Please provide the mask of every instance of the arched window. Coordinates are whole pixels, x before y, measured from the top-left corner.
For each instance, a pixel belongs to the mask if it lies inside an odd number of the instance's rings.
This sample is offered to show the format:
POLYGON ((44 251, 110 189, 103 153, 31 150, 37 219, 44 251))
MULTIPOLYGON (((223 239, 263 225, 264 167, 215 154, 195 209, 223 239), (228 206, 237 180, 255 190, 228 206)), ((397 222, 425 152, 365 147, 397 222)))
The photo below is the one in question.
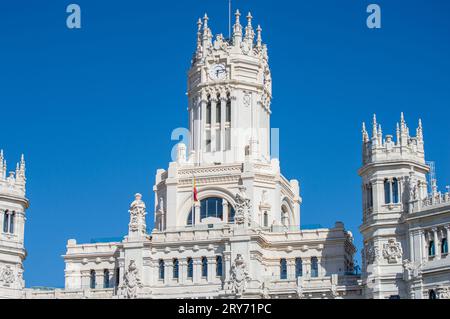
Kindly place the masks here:
POLYGON ((268 227, 268 212, 266 211, 264 212, 263 221, 263 225, 264 227, 268 227))
POLYGON ((91 270, 90 273, 90 289, 95 289, 96 287, 96 274, 95 270, 91 270))
POLYGON ((229 93, 227 94, 226 111, 226 122, 230 123, 231 121, 231 98, 229 93))
POLYGON ((295 261, 295 266, 296 278, 301 277, 302 277, 303 273, 303 266, 302 259, 300 258, 296 258, 295 261))
POLYGON ((108 269, 105 269, 104 272, 104 274, 103 287, 107 289, 108 288, 110 288, 110 274, 108 269))
POLYGON ((216 117, 215 122, 218 124, 222 123, 221 122, 221 105, 220 94, 217 95, 216 112, 216 117))
POLYGON ((162 280, 164 279, 165 275, 165 264, 163 260, 159 260, 159 279, 162 280))
POLYGON ((448 242, 447 238, 443 238, 442 240, 441 247, 441 254, 448 254, 448 242))
POLYGON ((178 259, 175 258, 173 261, 173 277, 174 279, 178 279, 179 277, 179 263, 178 259))
POLYGON ((384 186, 385 200, 385 204, 387 204, 391 203, 391 185, 389 180, 387 178, 384 182, 384 186))
POLYGON ((434 290, 430 290, 429 293, 429 299, 437 299, 436 296, 436 294, 434 290))
MULTIPOLYGON (((200 220, 210 217, 218 218, 223 221, 223 199, 221 198, 212 197, 210 198, 204 199, 200 201, 200 220)), ((228 223, 234 223, 235 211, 233 207, 229 203, 228 208, 228 223)), ((190 209, 192 210, 189 212, 186 224, 189 226, 193 225, 195 222, 194 214, 193 213, 194 209, 190 209)))
POLYGON ((280 279, 282 280, 287 279, 287 264, 286 259, 282 258, 280 261, 280 279))
POLYGON ((201 264, 202 262, 202 269, 201 267, 202 273, 202 277, 206 278, 208 273, 208 262, 206 257, 202 257, 201 264))
POLYGON ((9 212, 7 211, 4 212, 3 230, 4 233, 8 233, 9 225, 9 212))
POLYGON ((188 258, 187 261, 187 278, 191 278, 192 280, 193 276, 193 262, 192 258, 188 258))
POLYGON ((397 178, 394 178, 392 182, 392 191, 393 203, 399 203, 399 183, 397 178))
POLYGON ((200 213, 200 217, 202 221, 204 218, 213 217, 222 219, 223 217, 223 200, 220 198, 211 197, 213 198, 208 198, 201 201, 200 213))
POLYGON ((217 256, 216 259, 216 275, 217 277, 221 277, 223 274, 223 265, 222 256, 217 256))
POLYGON ((435 256, 435 245, 434 241, 430 241, 429 244, 428 250, 428 254, 430 257, 435 256))
POLYGON ((318 261, 317 257, 312 257, 311 260, 311 277, 318 277, 318 261))

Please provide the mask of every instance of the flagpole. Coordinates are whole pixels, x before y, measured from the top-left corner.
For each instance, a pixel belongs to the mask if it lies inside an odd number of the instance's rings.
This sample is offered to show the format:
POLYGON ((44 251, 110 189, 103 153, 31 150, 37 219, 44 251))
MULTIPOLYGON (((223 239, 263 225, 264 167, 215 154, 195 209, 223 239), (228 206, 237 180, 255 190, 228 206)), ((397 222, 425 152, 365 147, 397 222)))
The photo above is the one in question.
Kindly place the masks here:
POLYGON ((231 40, 231 10, 232 12, 231 0, 229 0, 229 38, 228 36, 229 40, 231 40))

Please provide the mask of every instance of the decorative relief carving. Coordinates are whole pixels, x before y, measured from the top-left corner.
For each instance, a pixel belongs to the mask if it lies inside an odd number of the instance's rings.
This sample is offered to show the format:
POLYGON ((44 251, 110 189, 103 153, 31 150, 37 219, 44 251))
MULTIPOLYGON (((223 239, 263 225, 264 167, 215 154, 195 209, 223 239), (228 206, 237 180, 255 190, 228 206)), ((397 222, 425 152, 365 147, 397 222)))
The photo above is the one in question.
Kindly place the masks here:
POLYGON ((450 287, 447 287, 441 286, 437 288, 437 298, 440 299, 450 299, 450 287))
POLYGON ((383 245, 383 256, 390 264, 394 263, 398 263, 400 259, 401 261, 402 255, 402 251, 401 244, 394 239, 389 239, 388 242, 383 245))
POLYGON ((8 287, 15 282, 16 278, 15 277, 14 270, 10 265, 6 265, 2 267, 0 271, 0 281, 3 285, 8 287))
POLYGON ((130 262, 127 270, 125 274, 124 275, 124 281, 122 287, 122 292, 125 298, 129 299, 133 299, 137 298, 139 290, 139 289, 143 287, 139 274, 137 267, 134 260, 130 260, 130 262))
POLYGON ((241 254, 237 254, 237 255, 232 265, 231 270, 231 277, 228 288, 232 290, 237 296, 241 296, 245 292, 248 283, 251 279, 249 275, 248 269, 244 259, 241 254))
POLYGON ((379 255, 378 247, 372 242, 370 242, 366 244, 363 252, 365 257, 366 263, 368 265, 373 264, 377 259, 379 255))

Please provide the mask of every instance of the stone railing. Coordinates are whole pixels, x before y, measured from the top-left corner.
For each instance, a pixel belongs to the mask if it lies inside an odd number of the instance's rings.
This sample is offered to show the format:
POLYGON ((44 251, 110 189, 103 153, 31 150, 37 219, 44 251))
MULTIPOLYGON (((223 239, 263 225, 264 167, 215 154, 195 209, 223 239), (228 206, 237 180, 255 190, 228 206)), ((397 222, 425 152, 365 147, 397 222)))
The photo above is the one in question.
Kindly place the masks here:
POLYGON ((450 204, 450 193, 448 192, 444 194, 440 192, 437 192, 433 194, 429 194, 426 198, 421 200, 421 207, 425 209, 434 206, 444 204, 450 204))

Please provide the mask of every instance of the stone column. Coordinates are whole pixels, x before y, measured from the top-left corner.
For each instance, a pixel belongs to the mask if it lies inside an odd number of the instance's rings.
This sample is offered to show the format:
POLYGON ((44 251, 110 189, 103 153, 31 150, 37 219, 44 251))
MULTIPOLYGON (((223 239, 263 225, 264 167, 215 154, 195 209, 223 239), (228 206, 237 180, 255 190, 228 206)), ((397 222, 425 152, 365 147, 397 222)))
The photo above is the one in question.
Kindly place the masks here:
POLYGON ((223 222, 225 223, 229 223, 228 205, 228 202, 225 200, 223 200, 223 222))
POLYGON ((223 253, 223 265, 224 277, 224 281, 227 282, 230 280, 231 261, 231 252, 227 251, 223 253))
POLYGON ((208 283, 212 283, 215 282, 216 274, 216 260, 214 256, 212 257, 207 257, 208 262, 208 266, 207 279, 208 283))
POLYGON ((216 110, 218 101, 216 97, 211 97, 211 124, 210 128, 211 136, 211 152, 213 152, 217 151, 216 148, 216 115, 216 110))
POLYGON ((202 153, 206 148, 206 107, 207 103, 206 99, 203 99, 201 103, 200 110, 201 114, 200 129, 200 133, 198 138, 200 139, 198 154, 197 158, 197 162, 200 163, 202 159, 202 153))
POLYGON ((440 259, 440 251, 438 235, 438 231, 436 227, 432 229, 434 237, 434 241, 435 251, 435 259, 440 259))
POLYGON ((4 214, 5 214, 4 210, 0 210, 0 234, 3 233, 4 219, 4 214))
POLYGON ((383 181, 377 180, 373 182, 373 213, 375 213, 379 211, 379 209, 384 202, 384 188, 383 181))
POLYGON ((304 276, 306 279, 310 279, 311 277, 311 260, 310 258, 306 258, 303 260, 303 264, 304 276))
POLYGON ((90 289, 90 270, 84 270, 82 271, 81 272, 81 289, 90 289))
POLYGON ((179 259, 179 280, 180 284, 184 284, 186 282, 187 274, 187 260, 185 259, 179 259))
POLYGON ((164 272, 164 284, 166 285, 170 284, 173 278, 173 261, 171 260, 165 260, 164 263, 165 267, 164 272))
POLYGON ((421 246, 422 250, 422 261, 427 261, 428 259, 428 251, 427 246, 428 248, 427 239, 427 231, 425 230, 420 230, 420 235, 421 233, 420 240, 422 244, 421 246))
POLYGON ((195 205, 195 215, 194 219, 195 221, 195 225, 199 225, 201 223, 200 214, 201 213, 200 210, 200 202, 196 202, 195 205))
POLYGON ((96 288, 99 289, 105 288, 104 285, 104 272, 101 270, 97 270, 96 273, 96 288))
POLYGON ((295 259, 288 259, 287 262, 287 279, 290 280, 294 280, 295 278, 295 259))
MULTIPOLYGON (((220 125, 221 133, 221 150, 225 151, 226 150, 225 139, 225 133, 226 113, 226 103, 227 101, 226 96, 226 92, 224 97, 223 95, 220 100, 221 106, 221 121, 220 125)), ((224 160, 225 162, 225 157, 224 160)))
POLYGON ((193 283, 196 284, 201 282, 201 260, 198 258, 192 258, 193 260, 193 283))

